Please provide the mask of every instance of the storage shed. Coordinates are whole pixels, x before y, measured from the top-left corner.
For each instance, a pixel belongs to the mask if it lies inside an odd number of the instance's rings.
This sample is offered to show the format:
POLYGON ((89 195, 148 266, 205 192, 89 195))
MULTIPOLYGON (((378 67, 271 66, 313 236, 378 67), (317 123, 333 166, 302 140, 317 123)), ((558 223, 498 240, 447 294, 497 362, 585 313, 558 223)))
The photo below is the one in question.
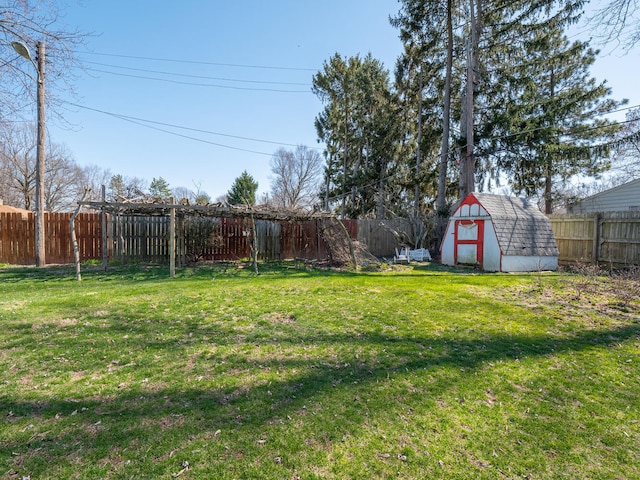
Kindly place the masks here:
POLYGON ((559 253, 549 219, 532 203, 524 199, 507 196, 482 193, 470 193, 458 206, 449 220, 441 246, 441 262, 446 265, 475 265, 485 271, 516 272, 524 272, 557 269, 559 253))

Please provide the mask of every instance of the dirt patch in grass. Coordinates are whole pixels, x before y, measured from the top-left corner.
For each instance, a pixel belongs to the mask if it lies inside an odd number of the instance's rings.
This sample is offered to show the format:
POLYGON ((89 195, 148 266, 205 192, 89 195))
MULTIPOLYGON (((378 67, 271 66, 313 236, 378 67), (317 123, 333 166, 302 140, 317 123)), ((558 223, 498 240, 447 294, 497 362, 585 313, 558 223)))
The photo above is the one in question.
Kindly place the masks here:
POLYGON ((272 312, 262 316, 262 319, 271 323, 276 324, 296 324, 296 319, 294 315, 289 313, 276 312, 272 312))
POLYGON ((62 318, 55 322, 55 325, 61 328, 73 326, 77 325, 80 321, 79 319, 75 318, 62 318))
POLYGON ((518 303, 527 308, 548 312, 559 320, 570 321, 577 321, 593 327, 608 325, 612 323, 640 322, 640 279, 617 276, 577 276, 561 280, 556 284, 542 283, 534 285, 528 285, 518 284, 514 287, 494 292, 496 296, 512 302, 518 303))

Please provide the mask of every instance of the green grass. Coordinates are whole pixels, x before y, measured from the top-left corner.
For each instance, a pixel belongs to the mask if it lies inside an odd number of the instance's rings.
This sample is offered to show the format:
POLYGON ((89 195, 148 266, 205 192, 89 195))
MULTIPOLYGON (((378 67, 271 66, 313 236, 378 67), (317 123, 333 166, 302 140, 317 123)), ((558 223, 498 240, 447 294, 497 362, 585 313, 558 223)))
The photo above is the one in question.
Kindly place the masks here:
POLYGON ((82 282, 76 282, 73 268, 2 268, 0 276, 0 477, 41 479, 136 478, 296 479, 391 478, 640 479, 640 323, 638 298, 620 294, 626 288, 637 288, 637 283, 601 278, 587 282, 577 274, 508 275, 446 270, 431 266, 372 273, 304 271, 264 265, 259 276, 232 266, 180 270, 173 280, 165 268, 85 269, 82 282))

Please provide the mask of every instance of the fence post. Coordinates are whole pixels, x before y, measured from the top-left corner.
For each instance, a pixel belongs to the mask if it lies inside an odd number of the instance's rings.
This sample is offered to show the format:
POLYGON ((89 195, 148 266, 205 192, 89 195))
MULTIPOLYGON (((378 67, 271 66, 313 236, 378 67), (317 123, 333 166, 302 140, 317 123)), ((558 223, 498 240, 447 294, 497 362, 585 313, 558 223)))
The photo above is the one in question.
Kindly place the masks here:
MULTIPOLYGON (((169 230, 170 228, 169 237, 170 237, 169 242, 170 278, 175 277, 176 255, 176 209, 172 206, 170 209, 170 221, 169 230)), ((170 200, 170 202, 173 206, 174 201, 173 196, 170 200)))
POLYGON ((106 273, 108 264, 108 248, 107 225, 107 216, 106 211, 104 207, 104 203, 106 202, 106 189, 105 185, 101 185, 101 193, 102 201, 103 205, 101 209, 101 216, 102 238, 102 259, 103 269, 106 273))
POLYGON ((594 220, 593 243, 593 263, 597 265, 599 261, 600 255, 600 234, 601 218, 601 214, 597 213, 594 216, 594 220))

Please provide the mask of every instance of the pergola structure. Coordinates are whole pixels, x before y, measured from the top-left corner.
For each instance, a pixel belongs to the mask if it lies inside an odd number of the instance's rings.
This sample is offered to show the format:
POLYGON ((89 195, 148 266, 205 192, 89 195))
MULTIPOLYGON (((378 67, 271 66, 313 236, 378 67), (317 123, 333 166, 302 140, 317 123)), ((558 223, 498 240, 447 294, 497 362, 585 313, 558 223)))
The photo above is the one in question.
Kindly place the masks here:
MULTIPOLYGON (((168 203, 156 202, 131 202, 127 201, 115 202, 106 201, 103 188, 103 201, 88 201, 82 200, 78 202, 78 208, 85 207, 101 211, 102 217, 102 225, 103 265, 106 270, 108 260, 107 255, 107 213, 120 215, 125 214, 159 216, 169 216, 169 253, 170 277, 175 276, 176 258, 176 217, 193 216, 198 216, 218 218, 247 218, 253 220, 288 221, 302 221, 326 219, 336 219, 334 214, 316 210, 309 212, 297 211, 283 212, 253 206, 230 206, 219 204, 195 205, 176 203, 171 199, 168 203)), ((337 222, 341 225, 348 238, 349 236, 341 222, 337 222)))

